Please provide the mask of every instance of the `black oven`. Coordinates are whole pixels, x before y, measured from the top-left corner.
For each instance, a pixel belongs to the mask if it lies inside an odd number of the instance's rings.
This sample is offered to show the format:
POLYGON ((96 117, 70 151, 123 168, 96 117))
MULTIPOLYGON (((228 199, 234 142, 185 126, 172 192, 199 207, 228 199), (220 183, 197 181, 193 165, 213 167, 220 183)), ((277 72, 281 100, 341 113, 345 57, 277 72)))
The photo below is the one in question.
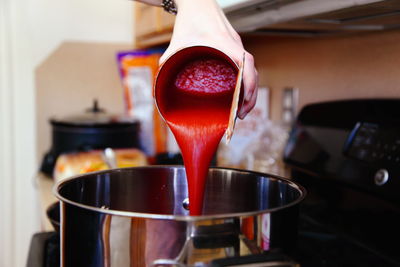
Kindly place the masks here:
POLYGON ((400 100, 378 99, 365 100, 337 101, 308 105, 302 109, 292 129, 284 154, 284 160, 292 168, 292 177, 307 189, 308 195, 301 205, 298 248, 295 256, 304 266, 400 266, 399 240, 400 234, 400 100))

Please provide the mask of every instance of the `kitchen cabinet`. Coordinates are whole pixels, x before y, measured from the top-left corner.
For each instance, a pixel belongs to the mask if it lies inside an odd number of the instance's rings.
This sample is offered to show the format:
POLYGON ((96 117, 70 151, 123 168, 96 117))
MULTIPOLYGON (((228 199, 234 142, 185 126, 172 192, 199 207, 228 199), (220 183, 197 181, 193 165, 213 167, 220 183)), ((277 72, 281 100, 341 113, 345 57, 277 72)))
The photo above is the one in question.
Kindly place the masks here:
POLYGON ((135 3, 135 45, 140 48, 143 47, 148 47, 168 43, 172 35, 173 28, 175 20, 175 16, 166 12, 160 7, 152 6, 141 3, 135 3))
MULTIPOLYGON (((154 6, 147 5, 142 3, 136 2, 134 7, 135 11, 135 35, 134 39, 136 47, 141 48, 159 45, 164 44, 169 42, 171 38, 174 24, 175 20, 175 16, 169 13, 165 12, 162 8, 154 6)), ((225 8, 248 0, 217 0, 221 7, 225 8)))
MULTIPOLYGON (((351 0, 333 1, 307 0, 298 1, 294 0, 217 0, 234 28, 241 33, 252 32, 265 34, 298 35, 313 37, 319 35, 353 34, 370 31, 379 31, 399 28, 399 11, 400 5, 398 0, 363 0, 355 1, 351 0)), ((136 44, 140 47, 160 44, 168 42, 171 36, 174 22, 174 16, 165 12, 161 8, 138 4, 136 10, 136 44)))

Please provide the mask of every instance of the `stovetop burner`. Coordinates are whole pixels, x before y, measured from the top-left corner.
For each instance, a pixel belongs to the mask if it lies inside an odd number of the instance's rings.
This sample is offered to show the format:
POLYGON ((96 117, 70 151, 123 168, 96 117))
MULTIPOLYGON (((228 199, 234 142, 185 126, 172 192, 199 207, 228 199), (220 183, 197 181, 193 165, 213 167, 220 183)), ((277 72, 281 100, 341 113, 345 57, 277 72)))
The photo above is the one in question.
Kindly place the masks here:
POLYGON ((297 247, 294 253, 293 257, 304 266, 334 267, 341 266, 367 267, 370 266, 398 266, 399 263, 394 261, 383 255, 378 251, 374 251, 369 247, 345 234, 336 232, 325 225, 320 224, 311 218, 301 214, 299 229, 300 228, 298 239, 297 247))

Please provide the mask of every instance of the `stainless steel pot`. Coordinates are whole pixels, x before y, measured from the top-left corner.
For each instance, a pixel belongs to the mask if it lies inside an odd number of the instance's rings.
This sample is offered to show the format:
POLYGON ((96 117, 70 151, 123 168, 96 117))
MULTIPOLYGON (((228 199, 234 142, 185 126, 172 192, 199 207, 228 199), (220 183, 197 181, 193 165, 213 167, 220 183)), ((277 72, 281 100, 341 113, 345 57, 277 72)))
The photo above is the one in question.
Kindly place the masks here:
POLYGON ((209 173, 202 216, 189 216, 184 204, 187 194, 187 184, 184 168, 179 166, 151 166, 145 167, 118 169, 86 174, 62 181, 55 186, 55 193, 61 201, 61 266, 69 267, 86 266, 119 266, 208 266, 213 259, 258 254, 274 249, 290 250, 295 244, 297 228, 298 205, 305 196, 305 190, 293 182, 273 175, 230 169, 211 168, 209 173))

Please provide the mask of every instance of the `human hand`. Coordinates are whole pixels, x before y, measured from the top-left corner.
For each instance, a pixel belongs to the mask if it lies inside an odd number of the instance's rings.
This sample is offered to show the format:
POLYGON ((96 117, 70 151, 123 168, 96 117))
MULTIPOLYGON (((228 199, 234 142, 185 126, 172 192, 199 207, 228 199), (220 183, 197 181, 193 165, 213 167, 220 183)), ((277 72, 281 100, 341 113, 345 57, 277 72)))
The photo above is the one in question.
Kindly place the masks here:
POLYGON ((243 119, 251 110, 255 105, 257 96, 258 76, 257 70, 255 69, 253 56, 245 50, 240 37, 226 18, 223 12, 215 0, 203 0, 199 1, 183 0, 175 0, 178 10, 172 38, 168 48, 162 56, 159 63, 161 63, 178 50, 189 46, 202 45, 212 47, 218 49, 228 55, 237 63, 241 62, 243 57, 243 52, 245 55, 245 62, 243 74, 244 94, 244 103, 238 114, 239 118, 243 119))

